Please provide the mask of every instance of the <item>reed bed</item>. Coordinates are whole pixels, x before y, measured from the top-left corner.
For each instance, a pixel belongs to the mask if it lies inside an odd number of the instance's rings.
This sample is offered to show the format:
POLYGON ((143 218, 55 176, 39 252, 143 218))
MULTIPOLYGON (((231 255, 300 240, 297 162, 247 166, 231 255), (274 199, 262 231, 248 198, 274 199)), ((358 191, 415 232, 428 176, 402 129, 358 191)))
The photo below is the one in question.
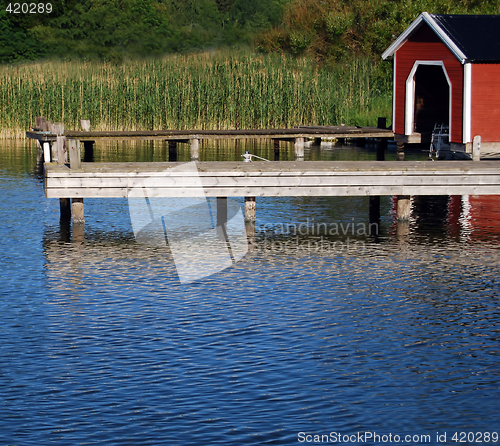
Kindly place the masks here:
POLYGON ((44 62, 0 67, 0 138, 23 138, 26 130, 33 126, 37 116, 64 123, 67 129, 78 130, 80 119, 89 119, 93 130, 216 129, 261 128, 284 128, 299 125, 375 125, 377 116, 389 116, 391 108, 389 88, 378 89, 372 88, 376 69, 371 61, 360 58, 354 59, 348 64, 319 69, 313 60, 292 58, 284 55, 257 55, 249 53, 215 53, 176 55, 154 60, 126 62, 120 65, 94 62, 44 62))

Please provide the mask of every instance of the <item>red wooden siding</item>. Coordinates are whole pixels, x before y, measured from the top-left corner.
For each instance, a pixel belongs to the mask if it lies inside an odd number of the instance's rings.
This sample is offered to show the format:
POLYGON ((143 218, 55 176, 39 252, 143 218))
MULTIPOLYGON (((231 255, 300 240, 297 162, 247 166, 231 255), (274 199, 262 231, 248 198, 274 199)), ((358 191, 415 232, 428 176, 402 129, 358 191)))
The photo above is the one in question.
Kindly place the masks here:
POLYGON ((471 134, 472 138, 477 135, 481 136, 483 142, 496 142, 500 141, 500 64, 473 64, 471 68, 472 72, 472 97, 471 112, 472 116, 471 123, 471 134))
POLYGON ((394 129, 397 134, 405 134, 405 99, 406 81, 416 60, 425 61, 443 61, 449 78, 452 85, 451 92, 451 105, 452 109, 451 136, 450 141, 455 142, 462 143, 463 125, 462 127, 463 105, 463 66, 449 49, 435 35, 435 33, 429 34, 429 27, 425 24, 420 31, 415 32, 414 38, 408 40, 396 53, 396 72, 395 99, 394 103, 395 109, 395 122, 394 129))

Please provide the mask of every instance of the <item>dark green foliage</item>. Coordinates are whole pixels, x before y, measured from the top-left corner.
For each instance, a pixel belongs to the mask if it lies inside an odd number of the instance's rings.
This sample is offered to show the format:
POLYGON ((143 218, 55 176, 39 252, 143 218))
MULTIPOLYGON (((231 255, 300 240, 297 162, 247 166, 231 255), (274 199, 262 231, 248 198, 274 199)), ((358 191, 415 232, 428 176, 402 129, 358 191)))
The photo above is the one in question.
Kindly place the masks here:
POLYGON ((54 3, 52 14, 8 14, 3 6, 0 12, 0 62, 11 62, 19 60, 60 57, 67 59, 97 59, 117 61, 132 57, 155 56, 167 53, 195 50, 238 44, 250 44, 256 33, 279 23, 285 0, 91 0, 81 1, 67 0, 54 3))

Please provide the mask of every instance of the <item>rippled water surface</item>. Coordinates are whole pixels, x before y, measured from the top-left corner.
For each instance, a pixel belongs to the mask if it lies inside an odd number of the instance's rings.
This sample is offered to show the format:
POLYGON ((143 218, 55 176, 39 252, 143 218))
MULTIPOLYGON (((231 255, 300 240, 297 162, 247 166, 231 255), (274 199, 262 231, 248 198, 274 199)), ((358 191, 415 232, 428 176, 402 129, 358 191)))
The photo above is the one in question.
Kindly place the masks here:
MULTIPOLYGON (((83 232, 59 226, 59 200, 44 199, 43 180, 37 172, 35 147, 28 144, 0 144, 0 225, 2 270, 0 296, 0 445, 213 445, 307 444, 315 435, 348 434, 369 431, 381 435, 430 435, 430 440, 414 441, 410 444, 439 444, 435 435, 447 433, 448 444, 454 432, 500 432, 499 297, 500 197, 421 197, 413 201, 413 217, 408 226, 395 224, 392 197, 382 197, 379 231, 357 230, 368 227, 368 198, 270 198, 257 200, 257 227, 247 255, 239 263, 208 278, 189 284, 180 284, 170 251, 136 243, 125 199, 85 200, 86 222, 83 232)), ((116 145, 96 152, 96 159, 161 160, 165 147, 116 145)), ((306 151, 310 159, 375 159, 374 148, 350 149, 328 147, 306 151)), ((206 159, 238 159, 242 147, 201 150, 206 159)), ((268 157, 272 148, 255 146, 256 153, 268 157)))

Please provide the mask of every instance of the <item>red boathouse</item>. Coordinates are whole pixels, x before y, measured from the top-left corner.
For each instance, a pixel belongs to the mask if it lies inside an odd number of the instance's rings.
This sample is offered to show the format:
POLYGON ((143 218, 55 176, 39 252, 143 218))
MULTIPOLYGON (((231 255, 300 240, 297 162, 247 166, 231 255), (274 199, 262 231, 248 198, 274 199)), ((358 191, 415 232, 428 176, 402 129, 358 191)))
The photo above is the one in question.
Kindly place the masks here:
POLYGON ((394 57, 393 127, 397 141, 412 143, 428 142, 435 124, 449 125, 451 150, 471 152, 472 140, 477 135, 482 136, 481 150, 500 152, 500 16, 486 15, 435 15, 424 12, 402 33, 382 55, 383 59, 394 57))

